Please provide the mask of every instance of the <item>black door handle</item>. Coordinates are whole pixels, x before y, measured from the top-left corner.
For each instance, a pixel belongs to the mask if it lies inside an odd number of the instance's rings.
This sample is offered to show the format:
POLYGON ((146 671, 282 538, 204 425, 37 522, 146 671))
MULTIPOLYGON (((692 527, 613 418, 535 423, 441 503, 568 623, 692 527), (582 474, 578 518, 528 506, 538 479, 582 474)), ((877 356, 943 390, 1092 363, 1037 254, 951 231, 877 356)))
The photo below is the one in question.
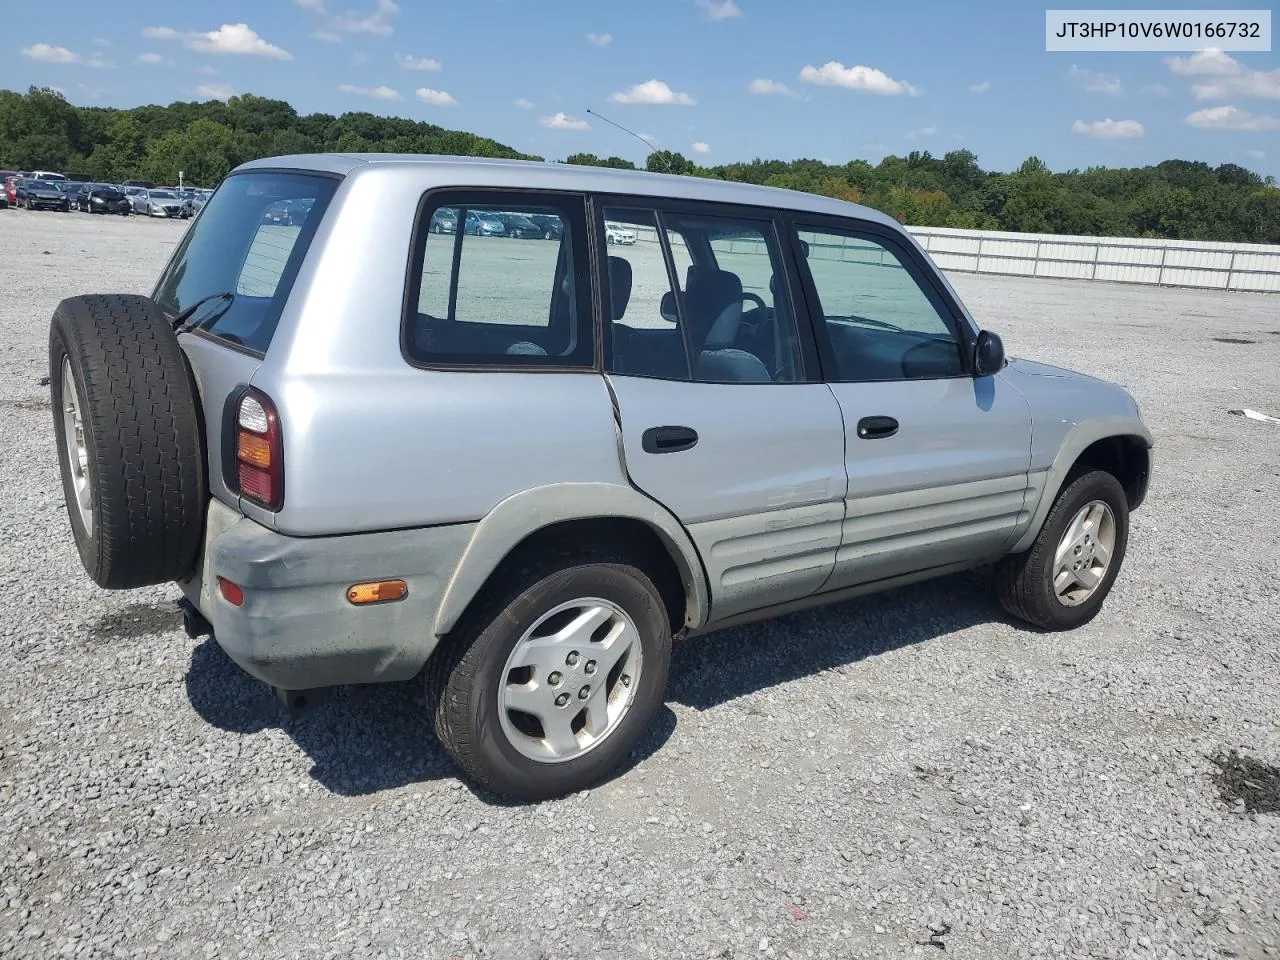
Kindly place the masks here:
POLYGON ((661 426, 647 429, 642 436, 642 447, 645 452, 656 454, 678 452, 690 449, 698 443, 698 435, 696 431, 686 426, 661 426))
POLYGON ((861 439, 877 439, 891 437, 896 434, 899 428, 899 423, 895 418, 884 416, 871 416, 860 419, 857 424, 857 436, 861 439))

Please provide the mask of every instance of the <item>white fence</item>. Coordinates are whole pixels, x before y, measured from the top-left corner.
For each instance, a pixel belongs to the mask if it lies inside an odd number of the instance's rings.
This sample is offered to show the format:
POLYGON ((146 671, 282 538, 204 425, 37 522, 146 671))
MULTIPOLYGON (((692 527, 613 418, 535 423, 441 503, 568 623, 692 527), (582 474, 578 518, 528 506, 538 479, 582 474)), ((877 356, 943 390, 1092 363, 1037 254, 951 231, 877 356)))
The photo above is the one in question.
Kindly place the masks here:
POLYGON ((912 233, 943 270, 1036 277, 1111 281, 1140 284, 1181 286, 1233 291, 1280 292, 1280 246, 1215 242, 1029 234, 927 227, 910 227, 912 233))

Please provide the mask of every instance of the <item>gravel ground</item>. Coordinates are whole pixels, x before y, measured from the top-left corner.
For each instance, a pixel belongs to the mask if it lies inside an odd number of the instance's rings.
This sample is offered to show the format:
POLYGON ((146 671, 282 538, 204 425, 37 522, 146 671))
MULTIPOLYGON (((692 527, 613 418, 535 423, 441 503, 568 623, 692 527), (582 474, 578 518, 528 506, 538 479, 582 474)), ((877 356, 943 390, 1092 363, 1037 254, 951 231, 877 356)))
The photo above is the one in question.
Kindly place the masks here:
POLYGON ((1264 957, 1280 952, 1280 820, 1264 789, 1235 798, 1280 765, 1280 498, 1280 427, 1227 415, 1240 406, 1280 415, 1280 298, 959 275, 956 284, 981 321, 1002 333, 1010 351, 1119 380, 1135 392, 1159 441, 1149 504, 1134 517, 1131 555, 1100 618, 1072 635, 1041 635, 1008 622, 977 573, 704 637, 677 650, 667 706, 630 768, 597 790, 538 806, 497 806, 462 786, 431 737, 415 685, 339 691, 322 709, 289 718, 211 642, 184 637, 169 587, 115 594, 94 589, 77 562, 58 488, 45 376, 48 316, 61 296, 100 290, 147 291, 183 226, 178 223, 0 211, 0 437, 0 897, 0 957, 655 957, 1264 957))

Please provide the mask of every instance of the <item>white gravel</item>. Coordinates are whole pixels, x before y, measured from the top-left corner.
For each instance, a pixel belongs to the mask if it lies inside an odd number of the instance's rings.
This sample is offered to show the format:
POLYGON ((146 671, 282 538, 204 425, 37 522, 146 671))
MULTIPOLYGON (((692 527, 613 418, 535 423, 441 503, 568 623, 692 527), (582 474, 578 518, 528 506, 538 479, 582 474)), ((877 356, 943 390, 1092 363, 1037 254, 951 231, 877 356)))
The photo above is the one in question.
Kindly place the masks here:
POLYGON ((974 574, 694 640, 677 652, 667 709, 630 770, 591 793, 534 807, 491 805, 460 785, 430 734, 415 685, 345 690, 317 711, 289 719, 210 642, 190 642, 181 631, 171 587, 113 595, 93 588, 76 559, 58 485, 44 376, 48 317, 61 296, 90 291, 147 291, 183 226, 177 223, 0 210, 0 717, 0 957, 547 957, 941 957, 1124 957, 1265 957, 1280 952, 1280 816, 1248 812, 1219 796, 1209 757, 1224 748, 1280 765, 1280 428, 1227 414, 1240 406, 1280 414, 1280 297, 964 276, 954 279, 980 320, 1004 335, 1010 351, 1119 380, 1135 392, 1159 441, 1149 504, 1134 517, 1131 553, 1112 599, 1095 623, 1070 635, 1041 635, 1008 623, 974 574))

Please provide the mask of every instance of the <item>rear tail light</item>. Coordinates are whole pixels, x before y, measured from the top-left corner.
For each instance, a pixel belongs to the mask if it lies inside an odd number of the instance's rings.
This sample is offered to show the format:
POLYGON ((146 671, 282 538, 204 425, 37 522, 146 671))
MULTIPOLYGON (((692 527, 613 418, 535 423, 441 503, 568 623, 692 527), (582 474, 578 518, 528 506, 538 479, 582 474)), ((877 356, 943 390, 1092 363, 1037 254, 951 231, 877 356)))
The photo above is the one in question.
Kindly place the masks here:
POLYGON ((284 487, 283 448, 278 415, 273 403, 265 394, 251 388, 240 399, 236 415, 235 448, 238 486, 241 496, 271 511, 279 510, 283 503, 284 487))

